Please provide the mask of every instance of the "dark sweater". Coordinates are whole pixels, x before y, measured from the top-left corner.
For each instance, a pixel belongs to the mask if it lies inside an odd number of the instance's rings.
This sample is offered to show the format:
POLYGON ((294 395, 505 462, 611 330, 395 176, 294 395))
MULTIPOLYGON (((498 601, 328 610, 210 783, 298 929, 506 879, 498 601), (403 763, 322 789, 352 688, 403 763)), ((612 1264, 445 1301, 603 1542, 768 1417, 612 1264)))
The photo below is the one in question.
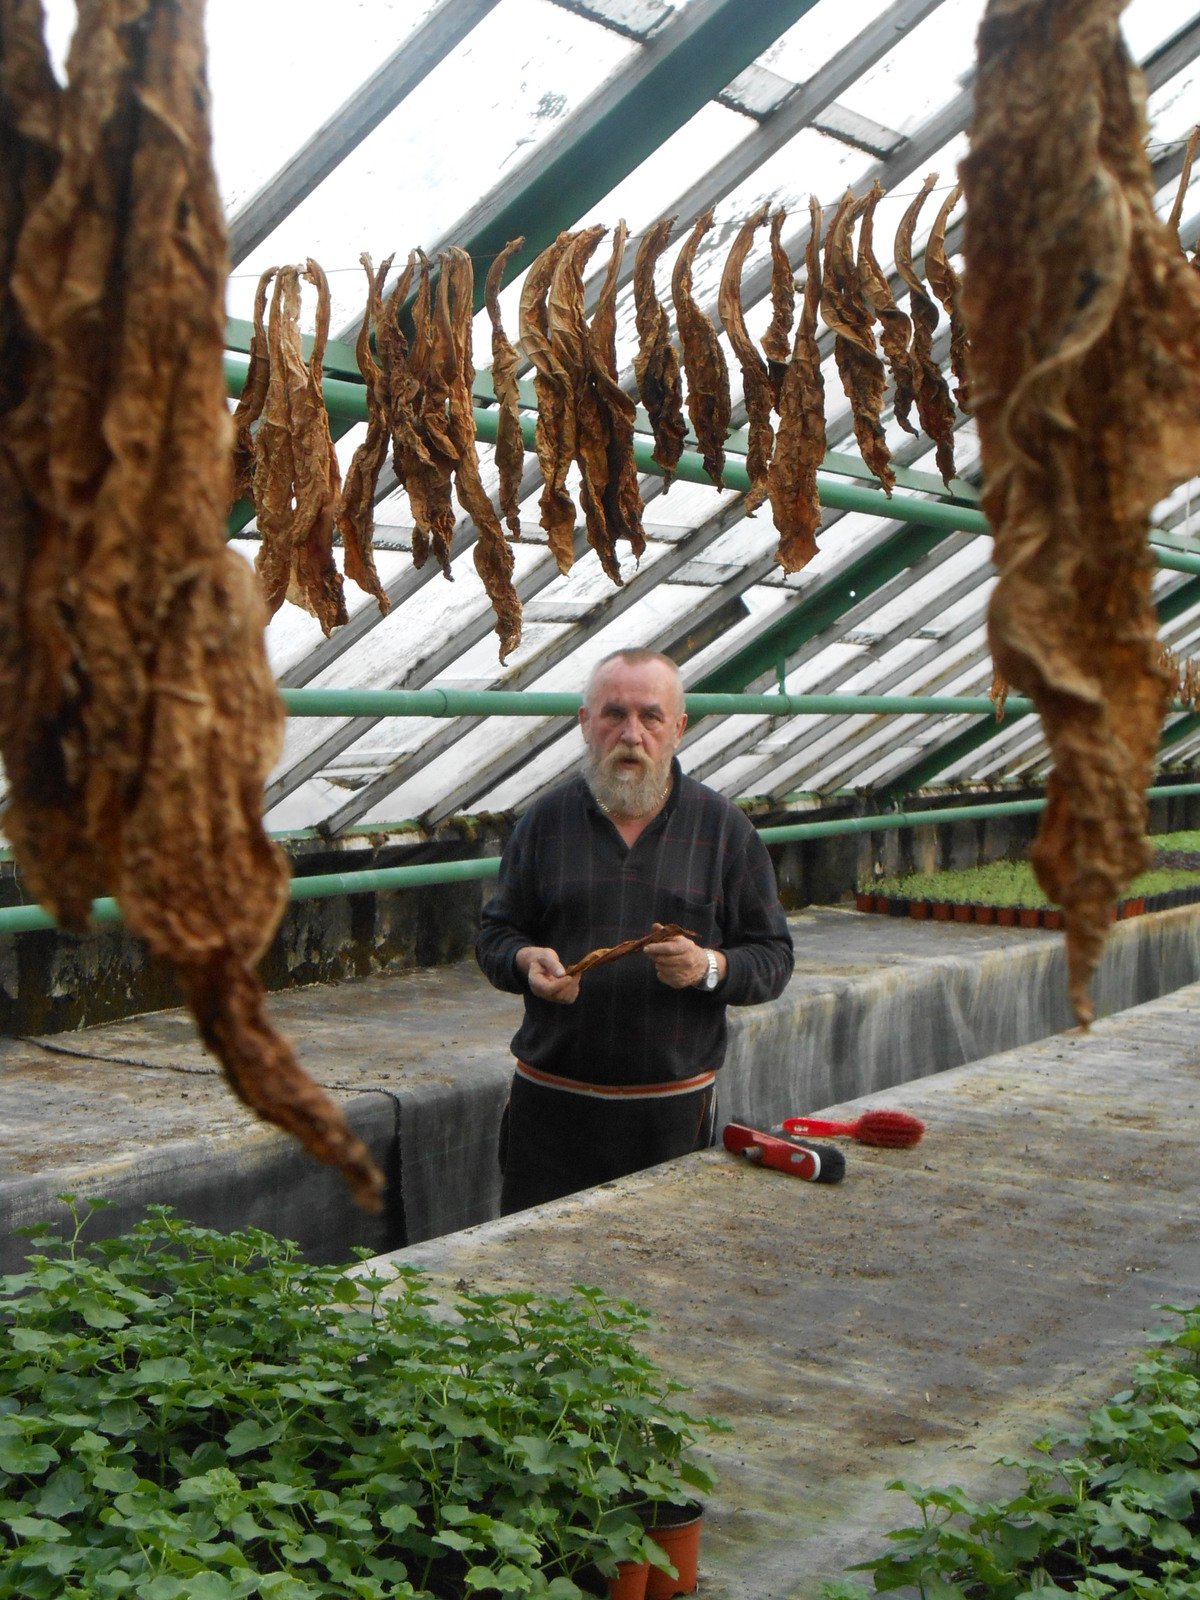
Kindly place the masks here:
POLYGON ((476 952, 480 966, 496 988, 525 994, 525 1017, 511 1044, 517 1059, 562 1076, 603 1084, 647 1084, 681 1079, 721 1066, 726 1048, 725 1007, 766 1001, 781 994, 793 969, 792 946, 768 854, 748 819, 721 795, 684 775, 675 762, 671 796, 631 849, 594 801, 582 776, 571 780, 536 802, 518 824, 504 853, 497 893, 484 908, 476 952), (676 923, 692 931, 697 943, 725 951, 728 975, 715 992, 672 989, 658 980, 652 961, 640 952, 585 973, 577 1002, 566 1006, 533 997, 514 964, 517 951, 528 944, 551 947, 568 964, 592 949, 646 934, 655 921, 676 923))

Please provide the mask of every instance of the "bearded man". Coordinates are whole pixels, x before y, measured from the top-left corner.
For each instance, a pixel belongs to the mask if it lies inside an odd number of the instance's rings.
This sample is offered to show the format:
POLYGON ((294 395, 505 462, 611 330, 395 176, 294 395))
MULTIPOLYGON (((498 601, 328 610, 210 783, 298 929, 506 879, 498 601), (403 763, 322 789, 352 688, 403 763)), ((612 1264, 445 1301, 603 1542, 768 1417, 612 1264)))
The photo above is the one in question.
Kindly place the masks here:
POLYGON ((539 798, 517 824, 502 859, 498 890, 483 912, 476 959, 493 986, 524 995, 524 1019, 511 1044, 518 1063, 501 1128, 502 1212, 509 1213, 673 1158, 714 1143, 717 1075, 726 1051, 726 1007, 768 1001, 783 992, 793 967, 792 945, 768 853, 745 815, 714 791, 684 775, 674 754, 687 724, 679 670, 669 658, 646 650, 624 650, 602 659, 591 675, 579 717, 587 752, 584 772, 539 798), (591 950, 646 935, 657 922, 690 930, 576 977, 563 970, 591 950))

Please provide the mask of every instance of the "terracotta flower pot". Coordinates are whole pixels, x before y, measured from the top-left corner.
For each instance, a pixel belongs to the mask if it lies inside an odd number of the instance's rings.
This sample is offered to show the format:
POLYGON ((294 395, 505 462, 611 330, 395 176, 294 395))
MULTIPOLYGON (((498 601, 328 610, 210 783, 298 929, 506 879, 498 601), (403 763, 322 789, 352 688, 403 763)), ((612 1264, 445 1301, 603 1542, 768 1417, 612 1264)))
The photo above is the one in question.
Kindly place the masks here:
POLYGON ((1145 910, 1145 899, 1141 896, 1127 898, 1122 904, 1120 913, 1122 917, 1131 917, 1143 914, 1145 910))
POLYGON ((1016 906, 997 906, 995 918, 997 925, 1009 927, 1016 925, 1018 914, 1016 906))
POLYGON ((909 908, 908 913, 911 919, 924 920, 928 918, 930 913, 930 904, 926 899, 914 898, 909 900, 909 908))
POLYGON ((932 915, 935 920, 948 921, 951 917, 951 907, 948 902, 938 901, 931 902, 932 911, 932 915))
POLYGON ((966 923, 973 920, 973 906, 966 903, 961 903, 953 905, 953 920, 957 922, 966 923))
POLYGON ((624 1561, 618 1562, 618 1573, 609 1583, 609 1600, 645 1600, 650 1565, 648 1559, 640 1562, 624 1561))
POLYGON ((677 1576, 673 1578, 658 1567, 650 1566, 646 1586, 646 1600, 672 1600, 675 1595, 691 1594, 696 1589, 698 1581, 698 1555, 704 1508, 696 1501, 679 1506, 660 1505, 656 1509, 656 1521, 647 1530, 652 1541, 659 1546, 676 1569, 677 1576))
POLYGON ((1045 908, 1042 913, 1042 926, 1049 930, 1061 930, 1065 924, 1064 914, 1061 908, 1045 908))
POLYGON ((992 925, 996 919, 996 908, 990 905, 978 904, 974 908, 974 919, 977 924, 992 925))
POLYGON ((855 897, 856 909, 861 912, 871 912, 874 908, 874 898, 873 894, 867 892, 857 891, 855 897))
POLYGON ((876 913, 886 915, 890 913, 891 902, 889 896, 882 894, 876 894, 873 898, 873 909, 876 913))
POLYGON ((1039 926, 1041 917, 1041 909, 1037 907, 1023 907, 1018 908, 1018 923, 1023 928, 1035 928, 1039 926))

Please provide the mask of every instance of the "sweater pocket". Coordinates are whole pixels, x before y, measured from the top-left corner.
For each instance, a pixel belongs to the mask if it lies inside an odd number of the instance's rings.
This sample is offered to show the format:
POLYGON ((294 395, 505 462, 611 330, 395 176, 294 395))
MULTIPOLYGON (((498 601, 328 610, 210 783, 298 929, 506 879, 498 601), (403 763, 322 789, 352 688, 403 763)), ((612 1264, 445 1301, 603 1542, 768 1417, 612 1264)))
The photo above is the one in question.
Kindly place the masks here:
POLYGON ((690 935, 698 945, 709 947, 720 943, 720 931, 717 924, 716 905, 711 900, 674 891, 663 891, 657 899, 655 917, 660 922, 676 924, 690 931, 690 935))

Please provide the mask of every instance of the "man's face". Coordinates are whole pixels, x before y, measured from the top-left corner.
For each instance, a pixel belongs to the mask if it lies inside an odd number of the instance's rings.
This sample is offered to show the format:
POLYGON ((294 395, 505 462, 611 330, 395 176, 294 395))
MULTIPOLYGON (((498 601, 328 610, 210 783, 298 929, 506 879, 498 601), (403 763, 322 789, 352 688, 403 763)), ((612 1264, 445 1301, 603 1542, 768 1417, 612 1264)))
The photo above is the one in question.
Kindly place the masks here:
POLYGON ((589 756, 589 782, 596 797, 614 814, 633 819, 655 809, 668 782, 671 761, 687 722, 680 700, 677 681, 667 666, 653 661, 632 665, 618 658, 607 665, 595 682, 587 704, 580 710, 580 721, 589 756))

